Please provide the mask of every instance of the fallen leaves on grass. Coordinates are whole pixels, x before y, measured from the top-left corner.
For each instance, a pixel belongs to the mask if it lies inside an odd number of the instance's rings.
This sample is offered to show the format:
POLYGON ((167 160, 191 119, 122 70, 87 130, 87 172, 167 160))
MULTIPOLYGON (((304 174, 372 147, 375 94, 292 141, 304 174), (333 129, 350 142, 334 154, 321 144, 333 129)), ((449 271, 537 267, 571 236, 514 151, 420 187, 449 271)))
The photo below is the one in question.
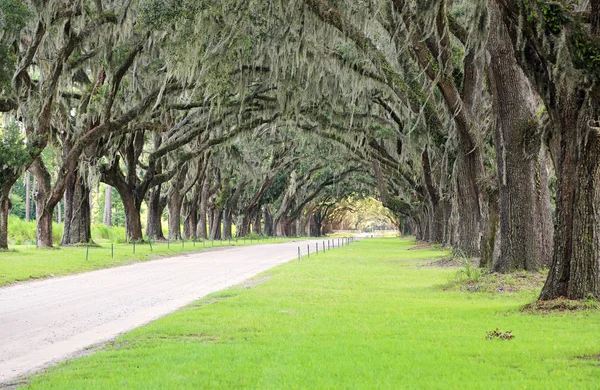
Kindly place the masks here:
POLYGON ((593 299, 577 300, 571 300, 564 298, 558 298, 558 299, 546 301, 538 301, 526 305, 522 310, 523 312, 536 313, 545 313, 556 312, 575 311, 598 310, 600 307, 597 301, 593 299))
POLYGON ((510 340, 514 338, 515 336, 513 335, 511 331, 507 331, 503 332, 496 328, 497 329, 488 332, 486 336, 487 339, 493 339, 510 340))
POLYGON ((516 293, 522 291, 535 291, 540 290, 547 277, 547 272, 527 272, 523 271, 507 274, 503 274, 486 272, 482 272, 478 280, 466 278, 456 278, 449 283, 444 289, 448 291, 479 292, 495 293, 499 294, 508 293, 516 293))

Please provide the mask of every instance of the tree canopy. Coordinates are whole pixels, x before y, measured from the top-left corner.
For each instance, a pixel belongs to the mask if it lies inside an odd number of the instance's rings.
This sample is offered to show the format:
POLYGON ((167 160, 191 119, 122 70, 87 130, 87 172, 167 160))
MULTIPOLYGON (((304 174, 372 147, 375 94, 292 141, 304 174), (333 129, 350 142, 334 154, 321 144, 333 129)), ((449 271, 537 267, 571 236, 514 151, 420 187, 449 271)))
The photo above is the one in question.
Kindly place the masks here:
POLYGON ((128 239, 163 238, 161 215, 168 209, 170 238, 231 237, 234 223, 238 234, 319 235, 341 223, 348 199, 379 199, 398 228, 423 240, 452 246, 459 254, 480 258, 480 264, 500 272, 550 267, 550 276, 542 294, 543 299, 600 297, 600 149, 599 116, 600 0, 545 1, 541 0, 226 0, 97 0, 57 1, 0 0, 0 112, 4 112, 3 139, 0 148, 0 248, 7 249, 7 220, 11 187, 29 170, 36 177, 37 245, 52 246, 52 215, 64 197, 65 221, 63 245, 90 242, 90 194, 99 181, 116 190, 123 203, 128 239), (148 206, 148 220, 144 230, 140 216, 143 202, 148 206))

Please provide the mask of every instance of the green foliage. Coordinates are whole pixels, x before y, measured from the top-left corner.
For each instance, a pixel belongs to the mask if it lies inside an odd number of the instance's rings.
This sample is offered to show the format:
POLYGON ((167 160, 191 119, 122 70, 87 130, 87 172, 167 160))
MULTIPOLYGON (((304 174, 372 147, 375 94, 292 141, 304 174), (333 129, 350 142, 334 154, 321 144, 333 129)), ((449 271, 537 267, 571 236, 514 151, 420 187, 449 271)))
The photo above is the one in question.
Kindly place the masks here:
MULTIPOLYGON (((14 215, 9 215, 8 226, 8 237, 11 244, 21 245, 22 244, 35 244, 36 240, 36 222, 34 221, 27 222, 14 215)), ((55 245, 59 244, 62 239, 63 225, 53 222, 52 225, 52 240, 55 245)))
POLYGON ((23 219, 25 218, 25 201, 22 197, 17 194, 13 192, 9 196, 12 208, 11 209, 11 214, 23 219))
MULTIPOLYGON (((5 169, 9 167, 19 167, 28 161, 29 156, 23 135, 18 125, 14 122, 10 122, 9 127, 1 127, 0 138, 4 141, 0 143, 0 169, 5 169)), ((0 174, 0 185, 3 184, 3 178, 0 174)))
POLYGON ((91 229, 92 238, 94 242, 98 242, 107 241, 117 243, 122 243, 126 242, 126 229, 122 226, 113 226, 109 227, 103 224, 94 224, 91 229))
POLYGON ((572 51, 574 55, 574 62, 577 67, 586 69, 600 77, 600 39, 596 38, 592 38, 580 30, 574 34, 571 40, 572 51))
POLYGON ((30 10, 24 2, 20 0, 0 0, 0 30, 5 32, 19 32, 25 25, 32 14, 30 10))
POLYGON ((561 32, 563 27, 566 23, 570 21, 567 13, 564 8, 564 5, 559 2, 553 1, 549 2, 540 0, 537 0, 547 31, 555 35, 557 35, 561 32))
POLYGON ((472 265, 470 259, 466 258, 462 258, 462 268, 457 272, 455 277, 456 281, 461 282, 475 283, 479 281, 481 277, 481 270, 476 267, 472 265))
POLYGON ((157 31, 166 28, 170 25, 182 19, 189 18, 193 18, 194 13, 206 7, 210 0, 142 0, 140 7, 140 14, 138 18, 138 22, 141 28, 157 31))
POLYGON ((20 0, 0 0, 0 91, 5 90, 10 84, 17 60, 17 55, 11 46, 18 32, 24 27, 31 15, 30 11, 26 4, 20 0))

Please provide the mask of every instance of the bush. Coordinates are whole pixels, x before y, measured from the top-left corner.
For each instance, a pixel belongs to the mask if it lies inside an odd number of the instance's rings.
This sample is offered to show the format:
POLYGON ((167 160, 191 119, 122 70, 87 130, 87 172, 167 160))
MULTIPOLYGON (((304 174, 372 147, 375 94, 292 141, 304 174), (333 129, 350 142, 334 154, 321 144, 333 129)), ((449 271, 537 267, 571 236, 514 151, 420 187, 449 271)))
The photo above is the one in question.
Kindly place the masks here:
MULTIPOLYGON (((9 215, 8 226, 8 238, 11 243, 19 245, 22 244, 35 244, 36 240, 36 222, 32 221, 28 222, 13 215, 9 215)), ((63 224, 59 224, 53 221, 52 228, 52 238, 54 244, 59 244, 62 239, 63 229, 63 224)))
POLYGON ((121 243, 126 241, 126 231, 124 227, 116 226, 109 227, 103 224, 94 224, 91 229, 92 239, 95 241, 108 241, 117 243, 121 243))
POLYGON ((457 272, 456 277, 457 281, 460 282, 474 283, 479 281, 481 277, 481 272, 478 268, 473 266, 468 258, 463 258, 462 263, 462 268, 457 272))

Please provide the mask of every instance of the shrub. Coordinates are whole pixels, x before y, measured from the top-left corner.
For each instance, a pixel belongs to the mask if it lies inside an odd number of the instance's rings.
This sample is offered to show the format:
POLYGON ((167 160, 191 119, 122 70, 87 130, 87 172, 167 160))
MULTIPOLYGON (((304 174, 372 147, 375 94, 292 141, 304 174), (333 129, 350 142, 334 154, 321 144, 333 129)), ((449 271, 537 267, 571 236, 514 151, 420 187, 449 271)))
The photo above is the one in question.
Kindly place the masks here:
MULTIPOLYGON (((36 240, 36 222, 32 221, 28 222, 13 215, 9 215, 8 228, 8 237, 11 243, 19 245, 22 244, 35 244, 36 240)), ((59 224, 53 221, 52 228, 52 239, 54 244, 58 244, 62 241, 63 228, 63 224, 59 224)))
POLYGON ((478 282, 481 278, 481 271, 476 267, 472 266, 468 258, 463 258, 462 263, 462 267, 458 272, 457 270, 456 278, 458 282, 466 282, 473 283, 478 282))

